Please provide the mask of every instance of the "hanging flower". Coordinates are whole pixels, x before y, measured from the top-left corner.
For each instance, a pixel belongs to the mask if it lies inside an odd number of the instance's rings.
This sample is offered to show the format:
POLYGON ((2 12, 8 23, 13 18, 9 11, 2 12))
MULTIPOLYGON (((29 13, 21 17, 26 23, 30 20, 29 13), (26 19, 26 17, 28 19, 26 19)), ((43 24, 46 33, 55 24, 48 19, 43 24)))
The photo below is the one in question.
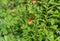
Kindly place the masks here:
POLYGON ((32 0, 32 3, 36 3, 36 0, 32 0))
POLYGON ((30 18, 28 18, 28 24, 31 24, 32 23, 32 19, 30 18))

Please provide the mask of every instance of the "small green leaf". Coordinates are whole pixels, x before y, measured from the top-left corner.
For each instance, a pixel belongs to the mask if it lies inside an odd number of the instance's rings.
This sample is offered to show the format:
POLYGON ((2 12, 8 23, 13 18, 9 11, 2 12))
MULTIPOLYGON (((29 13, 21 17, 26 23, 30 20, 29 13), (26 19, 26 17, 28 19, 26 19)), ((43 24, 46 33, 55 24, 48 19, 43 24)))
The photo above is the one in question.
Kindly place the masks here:
POLYGON ((50 28, 56 30, 57 30, 58 25, 53 25, 48 28, 50 28))
POLYGON ((4 35, 8 33, 6 28, 2 28, 1 31, 2 31, 4 35))
POLYGON ((48 22, 52 23, 50 24, 53 25, 55 24, 55 19, 51 18, 47 20, 49 21, 48 22))

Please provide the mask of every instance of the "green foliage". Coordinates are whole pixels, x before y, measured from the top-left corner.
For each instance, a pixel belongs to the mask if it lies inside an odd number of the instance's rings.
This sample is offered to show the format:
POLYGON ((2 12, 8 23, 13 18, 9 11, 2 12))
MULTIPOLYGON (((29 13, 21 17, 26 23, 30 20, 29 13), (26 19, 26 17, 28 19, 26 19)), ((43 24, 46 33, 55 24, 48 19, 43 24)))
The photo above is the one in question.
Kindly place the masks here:
POLYGON ((57 31, 60 31, 60 0, 36 0, 36 3, 33 3, 32 0, 0 0, 0 41, 60 41, 60 32, 57 31), (28 19, 31 18, 32 22, 31 24, 28 23, 28 19))

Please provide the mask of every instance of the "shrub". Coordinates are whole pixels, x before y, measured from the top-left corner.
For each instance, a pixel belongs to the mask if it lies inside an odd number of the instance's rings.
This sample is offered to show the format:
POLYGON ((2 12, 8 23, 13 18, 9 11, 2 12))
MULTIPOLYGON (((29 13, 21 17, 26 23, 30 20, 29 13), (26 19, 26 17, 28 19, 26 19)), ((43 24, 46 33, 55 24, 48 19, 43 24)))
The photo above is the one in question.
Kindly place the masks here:
POLYGON ((60 41, 60 0, 0 0, 0 41, 60 41))

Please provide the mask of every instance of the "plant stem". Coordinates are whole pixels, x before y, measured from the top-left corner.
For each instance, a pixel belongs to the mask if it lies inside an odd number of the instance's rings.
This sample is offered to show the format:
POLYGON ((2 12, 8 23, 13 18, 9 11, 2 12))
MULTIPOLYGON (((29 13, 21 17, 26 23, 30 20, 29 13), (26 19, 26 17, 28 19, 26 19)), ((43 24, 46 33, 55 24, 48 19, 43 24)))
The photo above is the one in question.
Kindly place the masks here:
POLYGON ((35 41, 38 41, 38 33, 37 22, 37 16, 35 19, 35 41))
POLYGON ((48 22, 48 0, 45 0, 46 10, 46 11, 45 15, 46 13, 45 18, 45 26, 44 27, 45 35, 47 35, 47 31, 46 33, 47 29, 46 29, 48 22))
POLYGON ((48 0, 46 0, 46 18, 45 16, 46 21, 46 25, 47 25, 47 21, 48 15, 48 0))

